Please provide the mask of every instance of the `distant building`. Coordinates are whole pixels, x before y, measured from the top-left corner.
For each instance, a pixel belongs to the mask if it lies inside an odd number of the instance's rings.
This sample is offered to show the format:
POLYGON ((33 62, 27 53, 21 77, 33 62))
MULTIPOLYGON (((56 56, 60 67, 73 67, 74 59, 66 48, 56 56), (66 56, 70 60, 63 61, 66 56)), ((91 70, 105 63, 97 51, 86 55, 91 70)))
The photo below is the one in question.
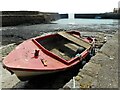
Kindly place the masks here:
POLYGON ((113 11, 113 13, 120 13, 120 8, 114 8, 113 11))
POLYGON ((114 8, 113 11, 113 13, 120 13, 120 0, 118 3, 118 8, 114 8))
POLYGON ((120 0, 118 3, 118 13, 120 13, 120 0))
POLYGON ((120 0, 118 3, 118 8, 120 8, 120 0))

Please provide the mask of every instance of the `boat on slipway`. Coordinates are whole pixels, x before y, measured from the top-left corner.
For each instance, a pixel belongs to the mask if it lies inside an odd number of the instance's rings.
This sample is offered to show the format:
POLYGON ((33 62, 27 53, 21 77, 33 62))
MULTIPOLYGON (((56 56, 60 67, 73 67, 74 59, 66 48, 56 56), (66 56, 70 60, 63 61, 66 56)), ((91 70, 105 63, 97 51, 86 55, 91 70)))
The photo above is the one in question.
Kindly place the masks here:
POLYGON ((34 38, 29 39, 25 41, 19 45, 10 53, 9 53, 3 61, 3 67, 5 68, 12 73, 16 74, 17 77, 21 80, 27 80, 29 76, 30 77, 46 74, 62 71, 66 70, 73 67, 74 66, 79 63, 90 54, 91 51, 94 47, 94 39, 89 37, 83 38, 82 36, 81 38, 80 32, 76 31, 70 31, 68 32, 62 31, 52 34, 43 36, 39 36, 34 38))

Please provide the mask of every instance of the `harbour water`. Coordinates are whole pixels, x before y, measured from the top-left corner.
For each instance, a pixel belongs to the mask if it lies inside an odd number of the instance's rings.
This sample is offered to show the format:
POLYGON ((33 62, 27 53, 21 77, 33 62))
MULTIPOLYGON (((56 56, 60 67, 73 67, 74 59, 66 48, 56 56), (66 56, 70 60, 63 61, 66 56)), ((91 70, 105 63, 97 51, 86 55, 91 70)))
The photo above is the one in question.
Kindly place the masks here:
POLYGON ((24 40, 40 35, 44 33, 53 32, 63 30, 72 30, 87 31, 91 31, 89 32, 95 31, 99 31, 106 32, 118 30, 119 20, 107 19, 62 19, 55 21, 51 22, 51 24, 43 24, 27 25, 22 25, 14 26, 4 27, 0 27, 0 31, 2 34, 2 44, 5 45, 3 44, 13 43, 17 41, 24 40))
POLYGON ((66 24, 74 24, 81 25, 79 24, 84 25, 88 25, 92 24, 96 25, 100 24, 103 25, 107 24, 106 25, 114 24, 114 25, 118 24, 118 21, 120 20, 114 19, 76 19, 70 18, 68 19, 61 19, 53 22, 53 23, 66 24))
POLYGON ((70 28, 68 29, 72 28, 71 29, 83 27, 88 27, 92 26, 93 27, 105 26, 108 27, 106 26, 110 27, 114 27, 112 28, 117 27, 118 27, 119 23, 120 20, 118 19, 74 19, 71 18, 67 19, 60 19, 56 21, 51 22, 51 24, 43 24, 29 25, 23 25, 13 26, 5 27, 1 27, 0 30, 13 29, 17 29, 15 30, 20 29, 24 29, 28 28, 29 29, 33 29, 34 27, 35 30, 39 29, 40 30, 41 28, 42 32, 44 29, 44 31, 50 29, 48 30, 55 29, 63 29, 70 28))

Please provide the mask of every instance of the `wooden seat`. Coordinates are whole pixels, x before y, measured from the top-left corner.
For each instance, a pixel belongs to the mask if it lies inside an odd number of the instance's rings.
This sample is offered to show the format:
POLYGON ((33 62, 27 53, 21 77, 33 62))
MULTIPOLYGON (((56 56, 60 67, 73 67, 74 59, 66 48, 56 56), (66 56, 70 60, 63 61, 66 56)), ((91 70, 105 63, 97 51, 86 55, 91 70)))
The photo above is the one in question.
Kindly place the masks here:
POLYGON ((77 45, 72 43, 68 43, 63 45, 65 45, 65 46, 71 49, 76 52, 76 50, 80 47, 77 45))
POLYGON ((80 38, 78 38, 66 32, 62 31, 63 32, 58 32, 59 35, 77 44, 78 45, 79 45, 86 48, 87 49, 89 49, 91 46, 92 45, 80 38))

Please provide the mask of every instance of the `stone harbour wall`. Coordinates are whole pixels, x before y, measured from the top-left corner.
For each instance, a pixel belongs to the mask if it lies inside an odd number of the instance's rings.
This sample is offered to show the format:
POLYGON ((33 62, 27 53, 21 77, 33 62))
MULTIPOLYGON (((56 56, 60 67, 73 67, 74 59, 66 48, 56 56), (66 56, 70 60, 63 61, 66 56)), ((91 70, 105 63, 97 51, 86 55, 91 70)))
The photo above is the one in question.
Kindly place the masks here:
POLYGON ((120 14, 118 13, 100 13, 86 14, 82 14, 76 13, 74 16, 74 18, 85 18, 98 19, 120 19, 120 14))
POLYGON ((2 11, 2 15, 0 15, 1 18, 2 16, 2 26, 11 26, 18 25, 23 24, 21 25, 26 24, 37 24, 46 23, 50 23, 52 21, 59 19, 59 14, 57 13, 41 12, 35 11, 2 11))

